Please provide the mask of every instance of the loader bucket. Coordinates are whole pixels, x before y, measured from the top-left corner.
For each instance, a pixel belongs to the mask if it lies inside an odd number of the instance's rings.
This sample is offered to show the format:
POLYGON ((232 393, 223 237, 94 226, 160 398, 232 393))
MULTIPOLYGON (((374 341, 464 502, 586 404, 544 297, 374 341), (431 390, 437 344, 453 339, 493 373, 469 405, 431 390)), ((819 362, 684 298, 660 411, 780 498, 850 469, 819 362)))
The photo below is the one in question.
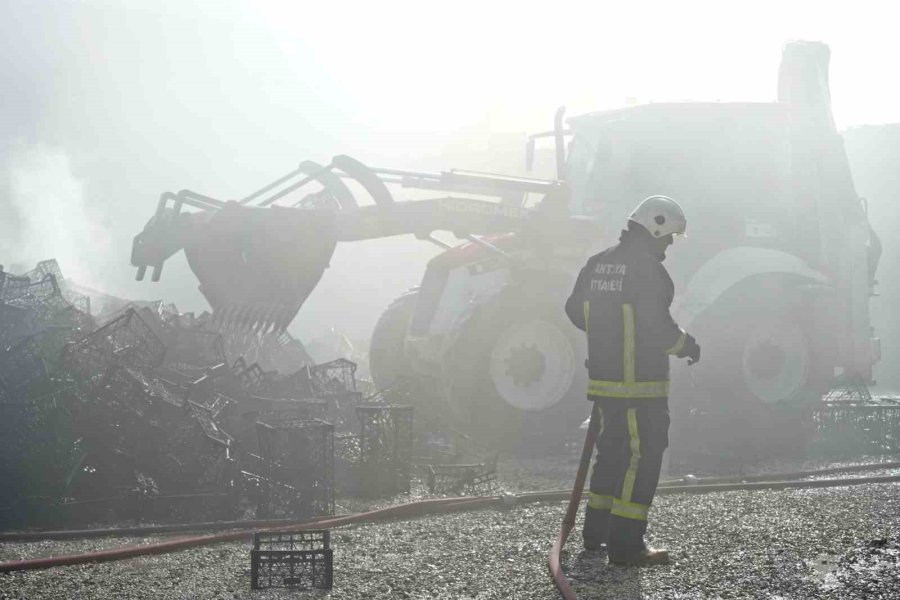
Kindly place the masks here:
POLYGON ((224 324, 261 331, 286 329, 316 285, 328 266, 335 247, 333 212, 324 210, 301 210, 279 207, 257 208, 228 203, 184 246, 188 262, 200 283, 200 290, 213 309, 215 318, 224 324))

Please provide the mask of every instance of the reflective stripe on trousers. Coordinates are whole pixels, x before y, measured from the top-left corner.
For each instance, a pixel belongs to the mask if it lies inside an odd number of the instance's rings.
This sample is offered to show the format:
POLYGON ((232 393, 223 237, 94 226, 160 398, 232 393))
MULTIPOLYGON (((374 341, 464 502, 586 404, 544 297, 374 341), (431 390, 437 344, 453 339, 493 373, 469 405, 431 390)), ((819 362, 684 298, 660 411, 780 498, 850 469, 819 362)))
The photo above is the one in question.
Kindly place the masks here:
POLYGON ((644 505, 632 501, 635 483, 641 459, 641 443, 636 411, 634 408, 628 408, 626 414, 626 420, 629 437, 629 464, 623 480, 621 496, 613 501, 612 514, 621 517, 639 520, 647 520, 649 509, 649 504, 644 505))
POLYGON ((589 508, 599 510, 610 510, 613 506, 615 498, 610 495, 599 494, 594 492, 589 492, 588 499, 588 504, 589 508))

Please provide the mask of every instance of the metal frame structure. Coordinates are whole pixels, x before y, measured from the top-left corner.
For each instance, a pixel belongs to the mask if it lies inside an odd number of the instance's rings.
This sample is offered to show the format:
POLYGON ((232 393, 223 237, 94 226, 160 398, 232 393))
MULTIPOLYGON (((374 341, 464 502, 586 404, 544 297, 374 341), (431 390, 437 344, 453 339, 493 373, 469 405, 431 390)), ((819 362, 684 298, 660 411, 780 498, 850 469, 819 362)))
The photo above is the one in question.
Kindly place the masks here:
POLYGON ((218 318, 252 331, 284 331, 314 286, 328 262, 337 241, 356 241, 409 233, 446 249, 452 246, 434 237, 434 231, 448 231, 461 240, 471 241, 508 260, 512 258, 482 236, 527 230, 548 238, 577 236, 592 239, 597 235, 597 224, 568 216, 565 204, 565 186, 563 182, 467 171, 432 173, 369 167, 346 155, 337 155, 325 166, 306 160, 299 167, 237 202, 227 202, 188 190, 161 194, 154 217, 134 240, 131 263, 137 267, 137 279, 142 281, 148 268, 152 268, 152 281, 158 281, 165 261, 184 247, 190 257, 198 246, 196 236, 217 221, 229 229, 242 222, 253 226, 270 217, 296 230, 289 240, 277 235, 267 240, 267 254, 283 245, 286 253, 296 253, 299 239, 325 235, 332 240, 305 251, 303 259, 292 264, 300 270, 266 269, 264 273, 243 269, 228 257, 237 256, 233 242, 217 237, 224 245, 212 260, 189 261, 201 280, 216 279, 216 283, 201 287, 218 318), (448 192, 452 195, 412 202, 397 202, 388 186, 448 192), (357 183, 374 201, 374 205, 360 206, 346 181, 357 183), (288 196, 312 184, 322 187, 291 203, 284 204, 288 196), (542 195, 541 211, 525 207, 529 193, 542 195), (229 300, 237 284, 248 300, 229 300), (227 263, 232 268, 221 271, 227 263))

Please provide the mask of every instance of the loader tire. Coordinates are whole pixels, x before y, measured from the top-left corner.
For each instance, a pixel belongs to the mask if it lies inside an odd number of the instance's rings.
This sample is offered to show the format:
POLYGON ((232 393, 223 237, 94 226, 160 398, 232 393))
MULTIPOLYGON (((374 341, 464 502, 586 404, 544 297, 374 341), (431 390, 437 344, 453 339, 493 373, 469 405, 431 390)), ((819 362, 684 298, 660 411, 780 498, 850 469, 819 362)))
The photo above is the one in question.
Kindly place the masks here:
POLYGON ((775 306, 761 302, 748 303, 732 300, 735 304, 726 303, 703 318, 691 328, 702 348, 702 361, 692 368, 681 361, 672 367, 672 391, 670 402, 673 419, 671 440, 673 455, 689 453, 737 463, 762 459, 772 455, 802 450, 810 435, 808 414, 815 402, 827 389, 829 378, 828 360, 813 345, 802 305, 775 306))
POLYGON ((370 369, 374 383, 378 389, 394 388, 400 379, 410 375, 410 365, 405 353, 405 338, 418 298, 418 288, 414 288, 393 301, 381 316, 374 327, 370 343, 369 355, 370 369))
POLYGON ((445 362, 442 380, 445 395, 459 416, 460 428, 484 446, 494 450, 507 450, 519 452, 538 452, 567 443, 590 413, 590 405, 586 400, 585 344, 582 333, 574 328, 565 317, 562 298, 541 298, 533 292, 510 290, 479 308, 463 326, 445 362))

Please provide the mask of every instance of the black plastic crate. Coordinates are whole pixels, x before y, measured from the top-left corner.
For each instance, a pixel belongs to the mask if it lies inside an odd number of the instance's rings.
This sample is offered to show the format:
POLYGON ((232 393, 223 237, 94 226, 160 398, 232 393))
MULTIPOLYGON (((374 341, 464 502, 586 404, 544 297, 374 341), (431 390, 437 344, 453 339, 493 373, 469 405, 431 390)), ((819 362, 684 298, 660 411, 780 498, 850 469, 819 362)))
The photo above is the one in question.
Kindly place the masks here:
POLYGON ((326 530, 310 530, 291 533, 255 533, 253 537, 253 549, 251 549, 251 589, 255 590, 273 588, 313 589, 331 589, 333 584, 333 551, 330 547, 330 532, 326 530))
POLYGON ((487 493, 493 489, 496 484, 496 468, 497 456, 491 462, 475 464, 448 464, 444 465, 434 464, 427 467, 426 482, 429 492, 433 494, 468 494, 487 493))
POLYGON ((359 455, 361 474, 361 490, 365 495, 376 496, 410 492, 413 428, 413 407, 405 405, 389 405, 371 404, 355 406, 355 410, 360 424, 359 445, 359 455))
POLYGON ((334 514, 334 428, 332 424, 317 420, 301 420, 290 419, 266 423, 257 422, 257 429, 260 454, 263 460, 264 498, 257 508, 257 518, 286 517, 291 516, 301 518, 334 514))

